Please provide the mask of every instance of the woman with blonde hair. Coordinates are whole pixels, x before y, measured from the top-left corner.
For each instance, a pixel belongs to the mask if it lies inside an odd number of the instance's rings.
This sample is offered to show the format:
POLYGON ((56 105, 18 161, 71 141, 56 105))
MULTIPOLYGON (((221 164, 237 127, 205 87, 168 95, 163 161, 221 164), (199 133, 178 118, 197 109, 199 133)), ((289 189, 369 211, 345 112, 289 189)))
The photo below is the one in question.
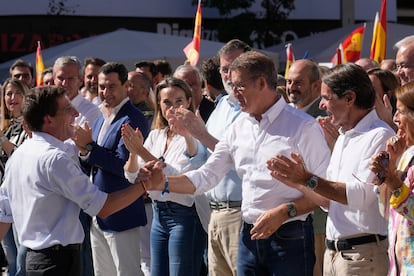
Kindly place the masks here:
MULTIPOLYGON (((134 183, 139 169, 138 164, 142 166, 147 162, 153 160, 162 160, 165 165, 164 171, 166 175, 177 175, 200 167, 206 161, 206 152, 204 147, 182 126, 170 120, 176 109, 182 107, 194 112, 191 95, 191 89, 184 81, 174 78, 166 78, 158 84, 155 91, 156 101, 155 115, 150 133, 144 144, 142 135, 138 130, 134 130, 126 124, 121 131, 126 146, 131 153, 125 167, 126 176, 130 182, 134 183)), ((207 236, 206 231, 207 221, 198 204, 198 200, 193 195, 185 194, 170 193, 168 189, 168 181, 164 191, 150 191, 149 195, 153 201, 153 218, 150 237, 151 251, 151 275, 157 276, 170 275, 199 275, 207 236)), ((206 201, 203 211, 209 208, 206 201)))
MULTIPOLYGON (((7 79, 3 84, 1 91, 1 108, 0 131, 0 145, 1 149, 0 174, 1 179, 3 178, 5 165, 8 159, 17 147, 21 145, 28 136, 24 128, 22 109, 25 97, 28 93, 29 89, 26 84, 17 79, 7 79)), ((16 263, 17 254, 19 247, 19 243, 15 239, 13 233, 13 228, 10 228, 3 240, 2 243, 8 263, 8 271, 9 275, 20 275, 19 272, 24 272, 24 261, 20 260, 16 263)))
POLYGON ((388 275, 414 275, 414 176, 413 172, 414 168, 414 154, 413 150, 414 142, 414 88, 413 83, 408 83, 400 89, 397 89, 396 98, 397 96, 396 111, 394 116, 394 120, 398 126, 398 134, 387 141, 386 152, 382 152, 374 156, 372 160, 370 169, 378 175, 378 183, 380 186, 380 191, 379 195, 384 203, 384 213, 388 218, 389 224, 388 229, 389 251, 390 265, 388 275))

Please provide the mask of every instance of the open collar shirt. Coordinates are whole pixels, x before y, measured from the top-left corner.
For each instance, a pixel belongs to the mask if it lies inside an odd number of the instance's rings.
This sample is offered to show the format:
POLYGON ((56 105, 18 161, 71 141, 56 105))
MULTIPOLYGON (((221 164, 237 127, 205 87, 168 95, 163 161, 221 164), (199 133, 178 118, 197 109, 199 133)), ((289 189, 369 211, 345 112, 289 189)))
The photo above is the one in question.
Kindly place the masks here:
POLYGON ((380 151, 385 149, 386 142, 391 136, 395 135, 394 131, 384 122, 378 118, 375 110, 373 110, 360 120, 354 128, 345 132, 340 128, 340 134, 334 147, 327 173, 327 178, 330 180, 346 183, 346 193, 348 205, 344 205, 338 202, 330 201, 330 205, 328 214, 326 234, 327 238, 333 240, 341 238, 366 234, 376 234, 387 235, 387 222, 380 214, 378 203, 378 198, 376 186, 372 184, 375 178, 374 174, 369 168, 370 161, 372 156, 380 151))
POLYGON ((79 220, 80 208, 93 217, 101 210, 106 200, 107 195, 90 182, 88 177, 82 172, 78 164, 66 153, 68 145, 52 136, 42 132, 33 132, 33 137, 27 140, 16 150, 7 163, 5 177, 3 184, 0 188, 0 221, 15 223, 20 243, 29 248, 37 250, 49 247, 56 244, 64 245, 82 243, 84 236, 83 228, 79 220))
MULTIPOLYGON (((214 151, 204 166, 197 170, 185 174, 193 183, 196 188, 196 193, 203 193, 218 184, 223 176, 234 166, 238 175, 242 181, 242 217, 245 222, 253 224, 263 212, 301 197, 302 193, 295 189, 289 187, 271 176, 266 164, 268 160, 278 154, 289 156, 292 151, 301 154, 308 169, 315 174, 324 176, 329 161, 330 151, 327 145, 321 128, 315 119, 303 112, 295 109, 287 104, 282 97, 263 114, 260 122, 250 115, 235 121, 229 128, 225 136, 216 146, 214 151)), ((305 220, 308 214, 304 214, 290 220, 305 220)))

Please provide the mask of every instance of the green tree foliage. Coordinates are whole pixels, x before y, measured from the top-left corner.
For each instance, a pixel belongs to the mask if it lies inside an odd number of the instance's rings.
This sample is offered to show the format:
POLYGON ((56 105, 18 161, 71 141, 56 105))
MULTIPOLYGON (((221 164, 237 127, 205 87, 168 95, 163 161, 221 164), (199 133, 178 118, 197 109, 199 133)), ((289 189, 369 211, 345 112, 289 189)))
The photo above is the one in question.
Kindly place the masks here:
POLYGON ((73 14, 75 13, 76 9, 79 5, 75 6, 68 6, 67 4, 68 0, 49 0, 48 6, 49 10, 48 14, 53 15, 73 14))
MULTIPOLYGON (((291 11, 295 9, 294 0, 261 0, 261 7, 264 9, 256 14, 249 10, 255 1, 253 0, 202 0, 202 7, 217 8, 222 17, 219 22, 218 27, 218 37, 220 41, 227 41, 234 38, 238 38, 256 47, 261 48, 267 47, 276 44, 280 42, 280 35, 287 29, 286 20, 291 11), (231 14, 237 14, 232 17, 231 14)), ((193 5, 197 5, 198 1, 192 0, 193 5)))

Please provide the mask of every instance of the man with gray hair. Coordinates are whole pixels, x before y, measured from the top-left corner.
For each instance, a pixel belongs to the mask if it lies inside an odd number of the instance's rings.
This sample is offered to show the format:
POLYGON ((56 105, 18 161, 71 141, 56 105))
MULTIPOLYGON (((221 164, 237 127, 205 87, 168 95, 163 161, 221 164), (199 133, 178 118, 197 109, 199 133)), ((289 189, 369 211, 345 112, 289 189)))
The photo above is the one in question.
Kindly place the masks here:
POLYGON ((90 125, 92 125, 96 119, 101 113, 98 107, 87 100, 78 92, 82 84, 83 77, 83 73, 82 66, 80 61, 77 57, 73 56, 63 56, 58 58, 55 62, 53 67, 54 83, 57 86, 66 88, 66 93, 70 100, 72 105, 78 110, 79 114, 75 121, 76 124, 84 126, 83 125, 85 121, 90 125))
POLYGON ((400 79, 402 85, 414 80, 414 36, 407 36, 401 40, 396 43, 394 47, 398 49, 396 55, 396 72, 400 79))

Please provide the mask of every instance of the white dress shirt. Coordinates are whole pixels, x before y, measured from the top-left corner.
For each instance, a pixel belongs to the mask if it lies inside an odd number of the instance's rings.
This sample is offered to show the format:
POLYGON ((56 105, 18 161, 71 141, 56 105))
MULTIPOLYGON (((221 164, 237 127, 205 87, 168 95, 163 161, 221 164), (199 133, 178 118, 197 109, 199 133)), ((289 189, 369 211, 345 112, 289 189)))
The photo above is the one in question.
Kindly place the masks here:
MULTIPOLYGON (((194 157, 189 157, 186 150, 186 146, 185 137, 178 135, 174 135, 166 151, 165 150, 167 139, 167 134, 168 128, 162 129, 155 129, 150 132, 144 144, 145 148, 153 155, 157 157, 163 157, 165 161, 166 166, 163 170, 167 176, 176 175, 199 168, 206 161, 206 151, 199 141, 197 141, 197 153, 194 157)), ((162 196, 160 191, 148 191, 150 197, 154 200, 163 202, 170 201, 186 206, 191 207, 195 202, 195 196, 191 194, 167 193, 162 196)), ((138 172, 132 173, 125 172, 125 175, 129 182, 134 183, 136 177, 138 172)), ((204 226, 207 226, 210 214, 201 216, 198 211, 200 219, 204 226)), ((138 160, 140 167, 144 167, 145 163, 140 157, 138 160)), ((205 201, 205 206, 202 208, 209 210, 207 201, 205 201)))
POLYGON ((386 142, 391 136, 395 135, 394 131, 384 122, 378 118, 375 110, 372 110, 351 130, 344 132, 340 129, 340 134, 334 147, 327 173, 327 179, 346 183, 346 190, 348 206, 331 200, 328 214, 326 235, 328 239, 333 240, 356 235, 367 234, 376 234, 387 235, 387 222, 380 214, 376 189, 373 183, 375 176, 373 172, 369 169, 369 164, 372 156, 378 152, 385 149, 386 142))
MULTIPOLYGON (((201 193, 207 191, 219 183, 221 178, 234 166, 238 175, 242 180, 242 216, 244 221, 251 224, 255 223, 257 219, 263 212, 303 196, 301 192, 278 181, 271 176, 266 164, 268 160, 278 154, 289 156, 291 152, 301 153, 308 170, 318 175, 324 176, 329 161, 330 151, 327 145, 321 128, 316 120, 302 111, 297 110, 287 104, 282 97, 263 114, 260 122, 250 116, 240 118, 230 125, 225 137, 217 144, 214 151, 204 166, 195 171, 191 171, 185 174, 192 181, 196 188, 196 193, 201 193)), ((305 220, 308 213, 289 220, 305 220)))
POLYGON ((71 100, 71 103, 76 109, 79 113, 79 116, 75 119, 75 123, 83 127, 85 121, 86 122, 87 122, 90 128, 92 126, 94 122, 98 117, 101 113, 100 109, 95 105, 86 99, 79 93, 76 97, 71 100))
POLYGON ((68 145, 50 135, 40 132, 33 132, 33 137, 27 140, 18 148, 7 162, 4 182, 0 189, 0 222, 14 222, 20 243, 29 248, 37 250, 49 247, 56 244, 64 245, 82 243, 84 238, 84 232, 79 219, 80 208, 93 217, 101 210, 106 200, 107 195, 90 182, 88 177, 83 173, 78 165, 66 152, 68 145))

